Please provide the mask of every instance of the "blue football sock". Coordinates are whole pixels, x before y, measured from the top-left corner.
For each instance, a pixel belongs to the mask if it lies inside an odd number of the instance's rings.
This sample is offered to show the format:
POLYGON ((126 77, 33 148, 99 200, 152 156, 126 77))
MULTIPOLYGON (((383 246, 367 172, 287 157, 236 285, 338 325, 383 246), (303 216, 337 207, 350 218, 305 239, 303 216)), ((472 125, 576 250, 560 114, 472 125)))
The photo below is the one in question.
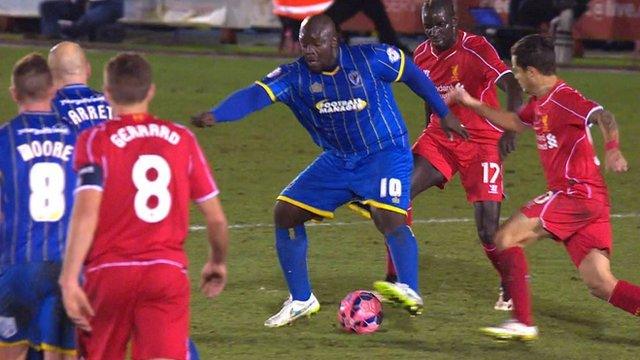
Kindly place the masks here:
POLYGON ((403 224, 385 236, 392 258, 396 268, 398 282, 407 284, 408 286, 419 294, 418 277, 418 249, 417 242, 409 226, 403 224))
POLYGON ((302 224, 291 229, 275 228, 276 244, 276 248, 280 264, 293 300, 299 300, 304 301, 308 300, 311 294, 311 287, 308 275, 307 264, 307 246, 308 242, 304 225, 302 224))
POLYGON ((189 360, 200 360, 199 354, 196 346, 192 339, 189 339, 188 349, 189 351, 189 360))

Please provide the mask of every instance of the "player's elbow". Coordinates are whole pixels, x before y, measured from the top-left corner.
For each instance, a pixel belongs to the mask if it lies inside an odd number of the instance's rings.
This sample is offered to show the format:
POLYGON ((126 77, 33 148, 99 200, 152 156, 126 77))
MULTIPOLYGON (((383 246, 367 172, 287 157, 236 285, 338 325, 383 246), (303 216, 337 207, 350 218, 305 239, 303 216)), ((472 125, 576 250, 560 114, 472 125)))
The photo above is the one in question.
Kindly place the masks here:
POLYGON ((224 229, 228 228, 228 222, 224 212, 220 211, 219 212, 215 212, 210 214, 207 214, 206 219, 206 221, 207 227, 215 229, 224 229))

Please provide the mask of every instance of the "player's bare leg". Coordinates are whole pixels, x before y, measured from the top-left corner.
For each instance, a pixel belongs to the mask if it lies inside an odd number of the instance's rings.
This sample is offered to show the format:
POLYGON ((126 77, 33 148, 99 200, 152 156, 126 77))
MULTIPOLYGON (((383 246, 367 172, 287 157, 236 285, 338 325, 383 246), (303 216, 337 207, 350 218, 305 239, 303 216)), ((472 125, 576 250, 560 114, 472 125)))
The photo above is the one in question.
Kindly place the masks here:
POLYGON ((578 268, 581 277, 592 295, 606 301, 615 306, 636 316, 640 316, 640 287, 624 280, 619 280, 611 273, 609 256, 608 252, 597 249, 592 249, 581 262, 578 268))
POLYGON ((43 360, 76 360, 77 358, 76 356, 72 355, 68 355, 52 351, 43 351, 43 360))
POLYGON ((417 242, 410 228, 406 223, 406 216, 400 213, 388 210, 376 208, 372 206, 371 211, 372 218, 376 226, 385 236, 387 245, 397 272, 398 277, 397 282, 393 283, 385 281, 376 281, 374 284, 374 289, 387 299, 403 307, 412 315, 417 315, 422 313, 423 301, 419 294, 418 277, 418 251, 417 242))
POLYGON ((28 350, 28 345, 17 345, 15 346, 0 347, 0 359, 15 360, 22 360, 26 359, 27 354, 28 350))
POLYGON ((264 325, 268 327, 279 327, 289 324, 302 316, 309 316, 318 312, 320 308, 320 304, 311 291, 306 261, 307 251, 307 241, 304 223, 319 216, 315 214, 290 203, 278 200, 274 209, 274 218, 276 237, 276 247, 279 259, 291 296, 291 301, 285 301, 280 311, 265 321, 264 325))
POLYGON ((501 203, 496 201, 480 201, 474 203, 474 213, 478 235, 483 247, 485 254, 501 277, 501 283, 499 296, 497 301, 494 306, 494 310, 509 311, 513 308, 511 298, 505 283, 502 279, 501 271, 498 262, 498 251, 494 243, 494 238, 499 226, 501 203))
POLYGON ((497 326, 481 328, 482 332, 495 338, 506 340, 520 340, 525 341, 537 339, 538 330, 533 324, 531 305, 531 295, 528 280, 528 268, 526 259, 524 254, 523 247, 542 237, 546 237, 550 235, 543 227, 539 218, 529 218, 518 211, 499 228, 494 241, 499 252, 499 260, 501 272, 511 293, 513 303, 512 318, 504 323, 497 326))

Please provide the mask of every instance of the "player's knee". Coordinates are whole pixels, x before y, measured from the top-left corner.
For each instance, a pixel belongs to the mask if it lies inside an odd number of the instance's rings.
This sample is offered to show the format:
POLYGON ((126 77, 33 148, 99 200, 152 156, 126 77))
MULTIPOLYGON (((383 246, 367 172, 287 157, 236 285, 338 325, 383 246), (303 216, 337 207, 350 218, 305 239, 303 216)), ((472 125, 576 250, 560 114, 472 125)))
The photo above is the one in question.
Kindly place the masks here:
POLYGON ((485 244, 489 245, 494 243, 494 239, 496 235, 496 231, 494 227, 489 228, 485 227, 482 227, 478 229, 478 235, 482 243, 485 244))

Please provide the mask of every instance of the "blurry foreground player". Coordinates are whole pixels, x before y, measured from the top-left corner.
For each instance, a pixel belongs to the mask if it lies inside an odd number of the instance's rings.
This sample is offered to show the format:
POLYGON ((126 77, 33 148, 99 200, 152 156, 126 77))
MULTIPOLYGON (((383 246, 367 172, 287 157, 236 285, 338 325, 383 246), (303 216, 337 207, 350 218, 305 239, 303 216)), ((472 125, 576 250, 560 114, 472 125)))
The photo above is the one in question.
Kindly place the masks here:
POLYGON ((44 359, 75 359, 74 333, 72 323, 63 312, 60 292, 56 279, 60 272, 75 180, 72 167, 72 157, 76 138, 75 133, 62 123, 51 110, 51 102, 54 92, 52 77, 45 59, 36 53, 20 59, 13 69, 10 92, 19 109, 19 115, 0 128, 0 201, 1 205, 0 222, 0 359, 24 359, 29 346, 37 350, 44 350, 44 359))
POLYGON ((53 102, 53 108, 64 121, 79 132, 112 118, 111 109, 103 94, 90 88, 87 84, 91 74, 91 66, 82 48, 76 43, 64 41, 51 48, 48 58, 48 62, 54 79, 54 83, 57 90, 53 102))
POLYGON ((398 282, 388 289, 388 296, 413 315, 421 313, 423 304, 418 284, 418 251, 416 239, 406 223, 406 212, 409 202, 412 163, 407 128, 394 100, 391 83, 402 80, 417 94, 430 104, 443 119, 442 125, 446 132, 454 131, 466 135, 456 118, 452 115, 433 85, 402 51, 388 45, 347 46, 339 44, 334 23, 326 15, 316 15, 303 20, 299 39, 304 56, 294 62, 281 66, 253 85, 235 93, 213 109, 194 118, 194 124, 201 126, 222 122, 238 120, 279 100, 287 105, 323 151, 315 161, 295 178, 278 196, 274 211, 276 250, 291 296, 279 312, 267 319, 264 326, 279 327, 319 311, 320 303, 313 294, 307 271, 307 237, 304 223, 312 219, 333 218, 334 209, 356 198, 370 206, 375 225, 384 235, 398 270, 398 282))
POLYGON ((533 340, 539 332, 533 323, 527 265, 523 250, 524 246, 542 237, 549 237, 563 244, 591 294, 635 315, 640 314, 640 287, 614 277, 610 269, 610 255, 612 244, 609 197, 592 144, 589 125, 599 125, 605 141, 605 169, 617 172, 627 171, 627 162, 619 150, 619 132, 613 115, 594 102, 587 99, 556 76, 553 43, 540 35, 530 35, 518 41, 511 50, 514 75, 524 90, 531 95, 529 103, 517 113, 495 109, 472 97, 459 86, 453 93, 452 97, 503 128, 518 132, 531 128, 536 134, 538 150, 549 190, 523 207, 500 227, 495 238, 502 272, 513 299, 513 318, 498 326, 483 328, 483 333, 502 339, 533 340))
POLYGON ((189 285, 186 273, 187 261, 183 246, 188 230, 189 200, 194 200, 204 215, 208 230, 211 254, 202 271, 201 287, 206 296, 214 297, 222 291, 226 282, 227 223, 218 196, 218 190, 203 154, 193 134, 186 128, 154 117, 146 112, 155 92, 150 65, 138 54, 121 54, 110 60, 105 69, 104 78, 105 94, 117 117, 86 131, 79 136, 74 162, 78 175, 78 184, 69 233, 69 242, 60 279, 65 309, 78 328, 79 352, 87 359, 124 359, 128 340, 132 341, 133 357, 143 359, 167 358, 186 359, 189 321, 189 285), (85 282, 82 288, 78 281, 82 267, 85 282))
MULTIPOLYGON (((459 105, 452 105, 451 110, 460 120, 470 135, 469 140, 456 139, 451 141, 441 129, 438 116, 425 104, 429 124, 413 146, 414 166, 411 187, 411 199, 434 186, 443 188, 458 171, 469 202, 473 204, 477 231, 486 255, 496 269, 498 269, 496 250, 493 239, 499 225, 501 202, 503 198, 503 173, 502 160, 515 146, 514 134, 495 126, 469 109, 459 105)), ((414 62, 434 83, 442 95, 458 84, 462 84, 468 92, 493 108, 500 106, 495 86, 505 91, 507 96, 507 110, 514 111, 521 106, 522 91, 512 73, 501 60, 495 50, 485 38, 458 30, 454 7, 451 0, 434 0, 423 3, 422 18, 427 40, 418 46, 414 54, 414 62)), ((498 310, 510 310, 511 303, 504 285, 494 308, 498 310)), ((393 281, 393 274, 387 274, 387 281, 393 281)), ((391 263, 387 268, 394 271, 391 263)))

